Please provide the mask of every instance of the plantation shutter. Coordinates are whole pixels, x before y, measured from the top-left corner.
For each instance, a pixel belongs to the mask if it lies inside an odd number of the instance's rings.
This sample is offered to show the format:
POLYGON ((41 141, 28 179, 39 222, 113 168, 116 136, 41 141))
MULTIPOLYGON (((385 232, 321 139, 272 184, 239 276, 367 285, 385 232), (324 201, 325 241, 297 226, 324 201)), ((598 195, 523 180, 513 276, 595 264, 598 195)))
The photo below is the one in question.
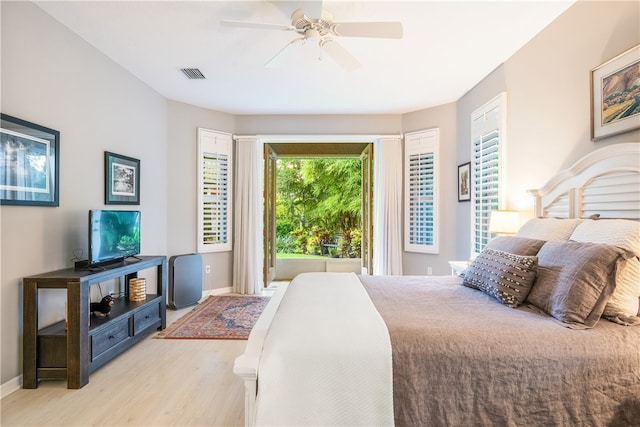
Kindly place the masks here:
POLYGON ((500 184, 501 178, 501 171, 504 167, 503 149, 506 143, 504 113, 506 109, 506 94, 503 93, 486 104, 472 114, 472 125, 471 132, 472 136, 471 173, 472 203, 472 254, 478 254, 483 250, 492 236, 488 230, 491 211, 499 209, 502 201, 501 192, 505 192, 500 184))
POLYGON ((198 233, 198 252, 208 252, 231 251, 232 245, 232 139, 230 134, 222 133, 198 128, 198 217, 197 221, 198 233))
POLYGON ((439 249, 438 228, 438 205, 439 201, 438 188, 439 159, 438 154, 439 131, 437 128, 424 131, 416 132, 405 135, 405 251, 428 253, 438 253, 439 249))

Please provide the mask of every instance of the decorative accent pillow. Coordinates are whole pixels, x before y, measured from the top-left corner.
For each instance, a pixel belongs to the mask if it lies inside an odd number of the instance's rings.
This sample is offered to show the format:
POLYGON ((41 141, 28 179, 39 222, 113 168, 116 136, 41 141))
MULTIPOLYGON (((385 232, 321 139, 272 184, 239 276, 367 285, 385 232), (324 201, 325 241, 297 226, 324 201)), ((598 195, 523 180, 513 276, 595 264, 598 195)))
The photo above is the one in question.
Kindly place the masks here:
POLYGON ((547 241, 567 241, 576 227, 584 220, 582 219, 569 219, 547 218, 534 218, 529 220, 520 228, 516 234, 516 236, 547 241))
POLYGON ((495 298, 507 306, 516 307, 524 302, 536 277, 537 256, 522 256, 489 248, 485 248, 476 258, 466 270, 464 274, 463 284, 468 287, 478 289, 495 298))
POLYGON ((631 254, 623 249, 610 245, 576 242, 546 242, 538 253, 538 274, 526 301, 573 328, 592 328, 600 318, 607 302, 614 291, 616 276, 631 254))
POLYGON ((546 241, 514 236, 498 236, 491 240, 486 247, 496 250, 524 256, 535 256, 546 241))
POLYGON ((607 244, 616 246, 625 249, 634 253, 636 257, 628 260, 625 266, 618 275, 614 292, 604 309, 603 316, 617 323, 628 325, 640 325, 640 318, 637 314, 640 310, 640 261, 637 257, 640 257, 640 222, 621 219, 606 219, 597 221, 586 220, 577 226, 570 238, 575 241, 607 244))

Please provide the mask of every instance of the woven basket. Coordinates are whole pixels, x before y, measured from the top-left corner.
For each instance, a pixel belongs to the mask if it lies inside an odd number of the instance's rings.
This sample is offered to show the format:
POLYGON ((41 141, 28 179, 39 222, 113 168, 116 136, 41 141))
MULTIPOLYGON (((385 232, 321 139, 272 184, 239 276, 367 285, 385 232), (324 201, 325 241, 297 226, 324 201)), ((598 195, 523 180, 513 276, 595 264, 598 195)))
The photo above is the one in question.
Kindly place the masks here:
POLYGON ((146 278, 132 278, 129 282, 129 301, 144 301, 146 298, 146 278))

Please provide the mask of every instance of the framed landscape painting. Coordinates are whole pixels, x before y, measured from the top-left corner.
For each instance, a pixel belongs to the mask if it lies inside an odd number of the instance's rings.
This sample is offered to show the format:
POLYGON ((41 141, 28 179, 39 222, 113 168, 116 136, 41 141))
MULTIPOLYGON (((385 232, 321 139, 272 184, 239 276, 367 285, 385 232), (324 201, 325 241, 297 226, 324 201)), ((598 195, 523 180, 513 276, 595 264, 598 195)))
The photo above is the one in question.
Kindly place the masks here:
POLYGON ((108 152, 105 152, 105 204, 140 205, 140 160, 133 158, 108 152))
POLYGON ((60 132, 52 129, 4 114, 0 114, 0 205, 19 205, 48 206, 55 207, 59 206, 59 166, 60 132))
POLYGON ((640 128, 640 44, 595 68, 591 72, 591 87, 592 91, 591 106, 591 139, 595 140, 640 128))

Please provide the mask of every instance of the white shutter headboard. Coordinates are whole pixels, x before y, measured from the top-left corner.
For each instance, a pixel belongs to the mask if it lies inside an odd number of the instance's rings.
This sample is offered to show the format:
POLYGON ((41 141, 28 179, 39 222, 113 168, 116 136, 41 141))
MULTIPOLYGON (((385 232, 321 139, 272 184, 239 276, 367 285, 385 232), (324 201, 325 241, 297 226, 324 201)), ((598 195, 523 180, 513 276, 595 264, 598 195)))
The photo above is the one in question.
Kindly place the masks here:
POLYGON ((589 153, 569 168, 560 172, 548 181, 541 189, 527 191, 534 197, 534 216, 539 217, 576 218, 587 218, 598 213, 601 218, 619 218, 640 220, 640 141, 610 145, 589 153))

